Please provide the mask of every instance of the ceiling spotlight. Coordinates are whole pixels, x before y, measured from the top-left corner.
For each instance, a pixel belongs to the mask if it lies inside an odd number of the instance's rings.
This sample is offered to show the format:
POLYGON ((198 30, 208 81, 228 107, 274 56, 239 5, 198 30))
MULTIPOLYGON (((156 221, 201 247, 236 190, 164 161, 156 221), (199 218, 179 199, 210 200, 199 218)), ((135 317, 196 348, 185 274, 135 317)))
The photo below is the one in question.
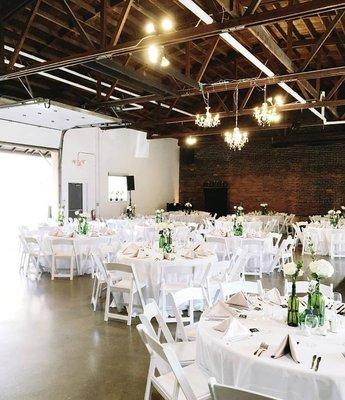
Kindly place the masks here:
POLYGON ((173 26, 173 23, 171 19, 167 17, 163 18, 163 19, 161 23, 161 27, 163 31, 168 31, 172 30, 173 26))
POLYGON ((145 30, 147 34, 151 34, 155 32, 155 27, 153 23, 152 22, 148 22, 145 27, 145 30))
POLYGON ((153 44, 148 47, 148 57, 150 62, 154 64, 157 64, 160 58, 161 49, 156 45, 153 44))
POLYGON ((170 64, 170 62, 164 55, 161 60, 161 64, 159 64, 163 67, 168 67, 170 64))
POLYGON ((186 144, 190 146, 195 145, 197 142, 197 138, 194 136, 188 136, 186 139, 186 144))

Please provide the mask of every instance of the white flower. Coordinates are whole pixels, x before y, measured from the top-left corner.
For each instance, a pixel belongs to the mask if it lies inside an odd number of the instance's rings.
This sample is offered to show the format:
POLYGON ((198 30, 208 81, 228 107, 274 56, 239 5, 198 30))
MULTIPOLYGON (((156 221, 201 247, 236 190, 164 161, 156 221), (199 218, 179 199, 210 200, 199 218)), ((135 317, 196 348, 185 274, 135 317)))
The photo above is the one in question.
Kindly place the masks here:
POLYGON ((80 212, 78 211, 79 210, 75 211, 75 214, 76 216, 79 215, 80 212))
POLYGON ((262 203, 261 202, 260 207, 266 207, 269 205, 266 203, 262 203))
POLYGON ((345 210, 345 206, 341 206, 341 209, 344 210, 345 210))
POLYGON ((243 211, 243 207, 242 206, 238 206, 237 208, 239 211, 243 211))
POLYGON ((328 213, 330 215, 332 215, 336 212, 333 210, 329 210, 328 213))
POLYGON ((237 208, 237 206, 234 206, 235 211, 237 208))
POLYGON ((339 209, 338 211, 337 209, 336 214, 341 214, 342 213, 339 209))
POLYGON ((284 264, 283 269, 284 275, 294 275, 296 272, 297 267, 295 263, 293 262, 288 263, 284 264))
POLYGON ((166 211, 163 209, 161 209, 160 212, 163 213, 166 211))
POLYGON ((317 275, 321 278, 327 278, 331 277, 334 273, 334 268, 331 263, 326 260, 322 259, 318 260, 317 260, 310 263, 309 266, 311 272, 317 275))

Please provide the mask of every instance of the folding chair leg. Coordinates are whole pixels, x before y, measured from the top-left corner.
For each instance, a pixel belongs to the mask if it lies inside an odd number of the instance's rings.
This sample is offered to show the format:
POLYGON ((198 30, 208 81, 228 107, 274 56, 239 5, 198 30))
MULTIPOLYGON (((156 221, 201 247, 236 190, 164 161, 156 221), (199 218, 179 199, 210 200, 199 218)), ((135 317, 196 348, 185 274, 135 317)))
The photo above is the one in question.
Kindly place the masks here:
POLYGON ((133 292, 131 292, 129 296, 129 300, 128 311, 127 325, 130 326, 132 321, 133 304, 134 298, 133 292))
POLYGON ((92 290, 92 292, 90 304, 93 304, 93 306, 95 301, 96 287, 96 279, 94 279, 92 290))
POLYGON ((108 284, 107 285, 106 299, 105 308, 104 321, 108 321, 108 317, 110 302, 110 288, 108 284))
POLYGON ((70 260, 70 280, 73 280, 74 266, 74 257, 72 256, 70 260))
POLYGON ((152 387, 151 378, 154 372, 155 367, 152 364, 152 362, 150 362, 148 373, 147 381, 145 391, 144 400, 151 400, 152 394, 152 387))
POLYGON ((55 274, 55 265, 56 261, 54 256, 52 256, 51 274, 51 280, 54 280, 55 274))

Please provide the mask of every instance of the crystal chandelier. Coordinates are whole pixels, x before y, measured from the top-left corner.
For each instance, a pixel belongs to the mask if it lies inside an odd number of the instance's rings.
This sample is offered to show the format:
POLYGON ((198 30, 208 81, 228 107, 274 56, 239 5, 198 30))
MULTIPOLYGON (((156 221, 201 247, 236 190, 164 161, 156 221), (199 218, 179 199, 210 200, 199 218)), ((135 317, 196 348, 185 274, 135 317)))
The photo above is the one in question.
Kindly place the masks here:
POLYGON ((236 89, 235 96, 235 117, 236 125, 232 132, 228 131, 224 133, 224 139, 225 141, 228 145, 231 150, 241 150, 243 147, 248 141, 248 133, 246 132, 242 132, 238 126, 238 89, 236 89))
POLYGON ((283 104, 283 100, 279 95, 274 98, 270 97, 266 100, 266 85, 264 88, 264 103, 259 107, 255 107, 254 112, 254 116, 260 126, 268 126, 272 123, 276 123, 280 121, 281 116, 278 112, 279 107, 283 104))
POLYGON ((220 120, 219 113, 218 113, 214 115, 210 112, 209 99, 209 93, 205 94, 204 95, 202 84, 201 87, 201 91, 206 107, 205 106, 206 112, 204 115, 197 114, 195 120, 195 124, 203 128, 210 128, 218 126, 220 124, 220 120))

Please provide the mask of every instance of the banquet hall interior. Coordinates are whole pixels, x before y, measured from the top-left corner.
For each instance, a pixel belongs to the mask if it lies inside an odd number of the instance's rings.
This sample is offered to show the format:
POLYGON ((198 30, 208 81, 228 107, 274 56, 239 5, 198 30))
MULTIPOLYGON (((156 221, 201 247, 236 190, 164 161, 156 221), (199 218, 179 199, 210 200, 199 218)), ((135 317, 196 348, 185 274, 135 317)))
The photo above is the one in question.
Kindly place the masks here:
POLYGON ((0 222, 0 400, 268 400, 345 400, 345 1, 337 0, 0 0, 0 222))

